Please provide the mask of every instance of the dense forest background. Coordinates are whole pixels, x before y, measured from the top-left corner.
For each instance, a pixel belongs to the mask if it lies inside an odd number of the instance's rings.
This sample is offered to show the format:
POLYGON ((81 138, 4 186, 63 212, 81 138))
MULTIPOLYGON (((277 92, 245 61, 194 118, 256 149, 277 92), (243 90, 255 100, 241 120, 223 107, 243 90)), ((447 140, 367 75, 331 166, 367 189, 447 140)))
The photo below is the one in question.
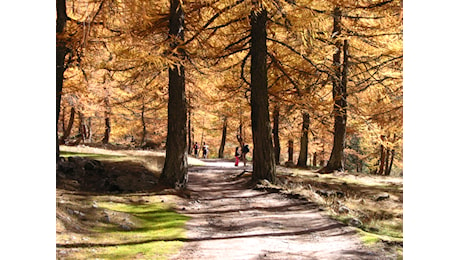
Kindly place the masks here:
MULTIPOLYGON (((110 1, 66 0, 66 28, 56 39, 65 47, 64 75, 58 126, 59 143, 76 144, 94 143, 130 145, 136 147, 164 148, 167 134, 168 69, 176 64, 178 57, 175 52, 182 51, 185 58, 180 61, 186 74, 187 124, 187 143, 209 144, 211 157, 232 157, 238 143, 237 134, 247 143, 252 144, 250 96, 250 13, 253 8, 251 1, 185 1, 182 6, 185 16, 184 40, 180 40, 180 48, 170 50, 171 39, 168 35, 169 1, 110 1)), ((344 154, 346 170, 385 175, 402 173, 403 104, 402 64, 403 60, 402 1, 332 1, 262 1, 262 6, 267 12, 267 73, 270 117, 277 162, 287 161, 289 146, 293 147, 295 163, 300 165, 325 166, 333 148, 335 116, 345 114, 346 128, 344 154), (343 99, 346 103, 337 105, 337 99, 343 99), (342 87, 341 93, 337 92, 336 85, 342 87)))

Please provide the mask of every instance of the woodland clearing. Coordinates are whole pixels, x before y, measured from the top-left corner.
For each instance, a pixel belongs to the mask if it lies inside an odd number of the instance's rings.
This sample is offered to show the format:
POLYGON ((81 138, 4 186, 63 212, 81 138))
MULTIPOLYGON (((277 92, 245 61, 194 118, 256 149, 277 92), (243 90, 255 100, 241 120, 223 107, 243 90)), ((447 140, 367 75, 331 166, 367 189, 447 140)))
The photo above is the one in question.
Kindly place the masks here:
POLYGON ((117 189, 96 190, 96 186, 86 185, 82 178, 90 178, 91 174, 57 176, 56 207, 56 259, 279 259, 402 259, 402 178, 346 174, 320 175, 308 170, 279 167, 277 184, 263 183, 255 187, 248 185, 250 172, 242 173, 243 167, 234 167, 232 161, 218 160, 200 160, 189 158, 189 182, 186 191, 160 188, 156 183, 164 157, 163 152, 141 151, 113 151, 83 147, 62 147, 63 156, 80 156, 101 161, 107 174, 102 175, 117 185, 117 189))

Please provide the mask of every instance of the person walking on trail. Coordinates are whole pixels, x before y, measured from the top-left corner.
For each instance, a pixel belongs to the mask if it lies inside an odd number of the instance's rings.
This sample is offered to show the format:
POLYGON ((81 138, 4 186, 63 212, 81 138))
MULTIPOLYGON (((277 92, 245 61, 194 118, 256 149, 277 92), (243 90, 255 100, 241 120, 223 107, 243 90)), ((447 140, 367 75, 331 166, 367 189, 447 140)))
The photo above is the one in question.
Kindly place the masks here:
POLYGON ((194 151, 194 154, 195 158, 198 158, 199 154, 199 145, 197 143, 196 141, 193 147, 194 151))
POLYGON ((202 148, 203 158, 206 159, 207 159, 208 151, 208 147, 204 141, 202 148))
POLYGON ((235 166, 238 166, 239 162, 239 159, 241 155, 240 147, 238 145, 235 150, 235 166))
POLYGON ((243 156, 243 161, 245 168, 246 166, 246 154, 250 152, 250 150, 248 144, 244 144, 243 147, 242 151, 243 155, 242 158, 243 156))

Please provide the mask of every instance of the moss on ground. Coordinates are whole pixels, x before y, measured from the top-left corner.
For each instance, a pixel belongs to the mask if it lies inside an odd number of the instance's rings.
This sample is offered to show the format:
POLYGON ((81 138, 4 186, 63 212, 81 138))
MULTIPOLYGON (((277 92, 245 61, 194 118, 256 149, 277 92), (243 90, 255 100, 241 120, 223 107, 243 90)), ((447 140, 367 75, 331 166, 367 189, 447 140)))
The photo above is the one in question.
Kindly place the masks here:
POLYGON ((173 254, 177 253, 181 247, 185 238, 185 223, 190 218, 177 213, 167 204, 162 202, 154 195, 148 195, 136 196, 136 200, 141 202, 133 202, 133 195, 79 196, 79 199, 63 196, 60 200, 69 200, 68 203, 58 204, 58 210, 65 215, 63 219, 70 220, 63 225, 78 227, 71 232, 67 230, 57 235, 57 259, 166 259, 173 254))

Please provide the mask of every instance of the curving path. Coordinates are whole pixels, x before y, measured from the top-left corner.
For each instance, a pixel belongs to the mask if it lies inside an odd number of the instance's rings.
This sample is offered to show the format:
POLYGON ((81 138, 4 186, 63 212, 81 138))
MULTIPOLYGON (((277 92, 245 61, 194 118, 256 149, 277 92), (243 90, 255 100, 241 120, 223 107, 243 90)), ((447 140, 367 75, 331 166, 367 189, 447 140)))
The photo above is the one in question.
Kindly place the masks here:
POLYGON ((234 178, 243 171, 243 166, 235 167, 232 162, 213 160, 204 160, 206 165, 189 167, 189 181, 188 188, 192 197, 180 205, 178 210, 192 218, 187 225, 187 237, 184 247, 181 252, 171 259, 312 259, 394 259, 382 256, 382 252, 374 252, 362 245, 358 237, 352 229, 321 214, 316 205, 304 200, 288 198, 282 194, 253 190, 246 186, 247 178, 234 178))

